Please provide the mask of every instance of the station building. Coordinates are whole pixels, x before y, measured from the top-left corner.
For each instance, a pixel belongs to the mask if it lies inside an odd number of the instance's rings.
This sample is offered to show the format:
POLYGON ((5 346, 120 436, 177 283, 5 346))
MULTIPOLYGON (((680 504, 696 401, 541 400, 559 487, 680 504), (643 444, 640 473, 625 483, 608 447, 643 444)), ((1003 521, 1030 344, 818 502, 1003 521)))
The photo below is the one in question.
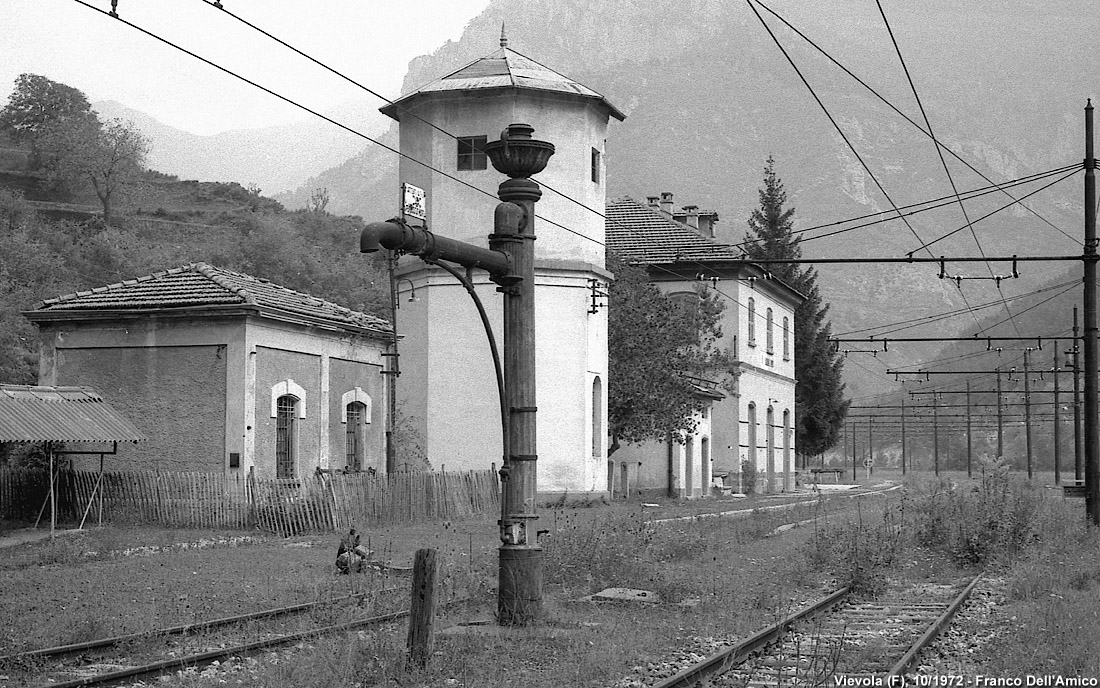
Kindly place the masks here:
POLYGON ((646 267, 650 280, 663 292, 673 297, 697 299, 696 286, 705 285, 724 301, 719 344, 733 361, 730 371, 717 371, 711 379, 695 381, 700 395, 710 404, 699 416, 695 433, 665 442, 623 446, 609 458, 608 475, 615 495, 648 494, 690 498, 708 496, 716 489, 739 491, 746 488, 740 476, 742 463, 747 461, 757 472, 755 491, 773 493, 793 489, 795 461, 794 424, 795 397, 794 312, 804 297, 760 266, 745 262, 740 252, 714 239, 717 214, 691 205, 676 207, 671 192, 637 201, 626 196, 607 203, 607 248, 632 263, 646 267))
POLYGON ((147 439, 140 447, 120 446, 111 467, 128 471, 146 470, 224 472, 229 478, 253 472, 261 478, 300 479, 320 469, 385 470, 386 390, 381 373, 393 333, 388 322, 257 278, 201 263, 193 264, 47 300, 24 315, 38 326, 40 341, 39 382, 44 385, 93 385, 112 406, 130 418, 147 439))

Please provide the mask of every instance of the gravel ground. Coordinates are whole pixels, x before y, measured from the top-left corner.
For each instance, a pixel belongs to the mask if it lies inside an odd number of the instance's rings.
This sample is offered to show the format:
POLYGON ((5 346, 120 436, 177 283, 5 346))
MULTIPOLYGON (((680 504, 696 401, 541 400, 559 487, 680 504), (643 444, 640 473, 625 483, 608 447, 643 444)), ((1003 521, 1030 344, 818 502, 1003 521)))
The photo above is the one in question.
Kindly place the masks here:
POLYGON ((1013 619, 1005 619, 1001 609, 1005 598, 1005 578, 998 576, 983 576, 948 628, 941 633, 919 659, 917 674, 931 676, 974 676, 984 673, 979 659, 987 653, 994 650, 1003 638, 1014 631, 1013 619))

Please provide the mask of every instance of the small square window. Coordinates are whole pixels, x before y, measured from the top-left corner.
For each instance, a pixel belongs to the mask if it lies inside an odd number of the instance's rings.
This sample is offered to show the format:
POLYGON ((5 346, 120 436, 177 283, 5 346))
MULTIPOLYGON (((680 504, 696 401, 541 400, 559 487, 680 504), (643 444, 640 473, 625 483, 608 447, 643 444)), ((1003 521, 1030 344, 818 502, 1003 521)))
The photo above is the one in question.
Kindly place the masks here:
POLYGON ((457 137, 457 170, 487 170, 487 157, 485 151, 487 136, 472 136, 468 137, 457 137))
POLYGON ((591 181, 599 184, 600 180, 601 152, 595 148, 591 148, 591 181))

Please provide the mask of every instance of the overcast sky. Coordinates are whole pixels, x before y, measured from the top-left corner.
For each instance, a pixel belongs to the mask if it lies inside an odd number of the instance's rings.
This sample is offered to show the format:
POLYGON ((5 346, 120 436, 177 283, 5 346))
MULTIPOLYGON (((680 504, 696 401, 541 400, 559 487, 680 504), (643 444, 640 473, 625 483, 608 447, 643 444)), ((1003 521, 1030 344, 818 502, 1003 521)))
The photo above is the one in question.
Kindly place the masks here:
MULTIPOLYGON (((114 100, 144 112, 169 125, 199 134, 277 124, 307 118, 308 114, 229 76, 110 17, 72 0, 0 0, 0 103, 5 102, 19 73, 36 73, 82 90, 91 101, 114 100)), ((409 60, 460 37, 465 25, 488 5, 490 0, 326 0, 317 3, 298 0, 221 0, 226 9, 390 99, 398 95, 409 60)), ((321 112, 338 104, 371 96, 297 55, 202 0, 118 0, 119 17, 321 112)), ((110 10, 110 0, 84 0, 94 8, 110 10)))

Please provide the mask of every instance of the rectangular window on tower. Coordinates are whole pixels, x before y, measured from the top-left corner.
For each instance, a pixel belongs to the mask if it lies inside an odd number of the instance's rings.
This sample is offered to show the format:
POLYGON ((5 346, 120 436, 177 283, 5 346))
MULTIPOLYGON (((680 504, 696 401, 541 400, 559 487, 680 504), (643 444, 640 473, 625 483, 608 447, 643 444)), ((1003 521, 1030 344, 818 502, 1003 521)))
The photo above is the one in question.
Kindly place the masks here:
POLYGON ((601 152, 595 148, 591 148, 591 181, 595 183, 600 183, 601 152))
POLYGON ((487 136, 457 137, 457 170, 487 170, 487 157, 485 151, 485 147, 487 143, 487 136))

